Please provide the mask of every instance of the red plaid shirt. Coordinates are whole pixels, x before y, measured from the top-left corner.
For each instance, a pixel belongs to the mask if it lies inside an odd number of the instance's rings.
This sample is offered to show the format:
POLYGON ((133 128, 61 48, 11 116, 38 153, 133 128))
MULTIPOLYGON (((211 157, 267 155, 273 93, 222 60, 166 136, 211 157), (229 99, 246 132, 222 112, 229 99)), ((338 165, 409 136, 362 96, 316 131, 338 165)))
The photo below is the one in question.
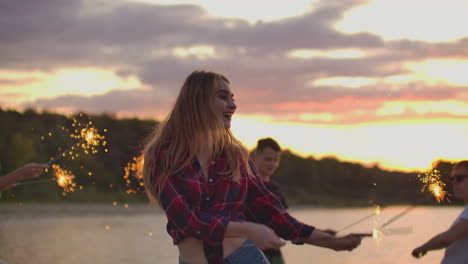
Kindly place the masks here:
MULTIPOLYGON (((220 174, 226 166, 226 161, 223 157, 211 162, 208 171, 208 177, 204 177, 199 162, 195 161, 185 168, 179 173, 168 178, 162 190, 160 197, 160 202, 168 217, 167 231, 173 239, 175 245, 185 238, 192 237, 203 241, 205 256, 210 264, 218 264, 223 263, 223 241, 226 228, 229 221, 244 221, 247 217, 270 227, 282 238, 299 244, 310 236, 315 227, 301 223, 289 215, 283 207, 281 203, 264 185, 255 170, 253 162, 249 161, 256 177, 249 177, 243 164, 241 168, 241 178, 239 183, 233 181, 232 177, 220 174)), ((156 171, 154 175, 156 178, 160 172, 156 171)))

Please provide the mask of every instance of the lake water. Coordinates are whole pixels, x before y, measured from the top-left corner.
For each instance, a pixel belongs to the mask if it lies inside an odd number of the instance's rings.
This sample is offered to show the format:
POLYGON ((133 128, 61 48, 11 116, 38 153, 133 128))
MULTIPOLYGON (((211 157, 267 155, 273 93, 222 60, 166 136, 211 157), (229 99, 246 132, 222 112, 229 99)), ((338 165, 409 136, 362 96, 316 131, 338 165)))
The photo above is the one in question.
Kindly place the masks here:
MULTIPOLYGON (((0 264, 82 264, 86 263, 119 264, 135 263, 144 264, 164 264, 177 263, 177 251, 165 229, 166 217, 159 209, 141 205, 131 205, 126 208, 121 205, 31 205, 0 205, 0 264)), ((462 207, 418 207, 388 226, 388 233, 380 240, 365 237, 360 247, 352 252, 337 252, 308 245, 298 246, 288 244, 282 249, 287 263, 307 263, 346 264, 376 263, 381 264, 392 263, 439 263, 443 255, 443 250, 429 252, 423 259, 417 260, 410 255, 411 250, 439 232, 446 230, 461 211, 462 207)), ((305 208, 291 208, 290 213, 301 221, 312 224, 320 228, 331 228, 337 230, 373 212, 375 208, 341 209, 305 208)), ((383 209, 380 215, 365 221, 343 232, 370 232, 374 226, 382 224, 403 211, 407 207, 392 207, 383 209)))

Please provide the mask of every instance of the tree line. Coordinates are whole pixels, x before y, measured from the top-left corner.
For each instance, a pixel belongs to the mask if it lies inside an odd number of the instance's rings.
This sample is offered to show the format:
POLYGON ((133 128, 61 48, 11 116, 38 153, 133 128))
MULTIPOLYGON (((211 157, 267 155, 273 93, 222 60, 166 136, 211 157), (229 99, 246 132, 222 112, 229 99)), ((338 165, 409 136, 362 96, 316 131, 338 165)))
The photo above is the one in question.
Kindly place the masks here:
MULTIPOLYGON (((105 144, 100 146, 97 153, 85 153, 81 150, 74 150, 74 155, 66 155, 57 159, 56 164, 73 173, 76 187, 74 192, 66 193, 54 182, 45 181, 54 177, 51 170, 42 175, 37 183, 21 185, 2 192, 0 202, 23 202, 27 201, 44 202, 147 202, 139 179, 135 177, 124 177, 128 164, 132 162, 134 157, 140 156, 144 141, 159 123, 154 120, 145 120, 133 118, 118 118, 110 114, 89 115, 85 113, 79 113, 69 116, 44 111, 39 112, 31 108, 22 112, 0 108, 0 176, 30 162, 44 163, 74 144, 78 140, 70 136, 74 132, 73 119, 81 123, 92 124, 104 137, 105 144)), ((368 167, 358 163, 344 162, 332 157, 317 159, 313 157, 301 157, 287 150, 283 154, 280 166, 274 177, 281 185, 285 195, 291 204, 301 204, 331 206, 355 206, 423 203, 428 204, 435 204, 429 192, 421 192, 422 185, 418 178, 419 171, 411 173, 385 170, 376 166, 368 167)), ((447 179, 452 166, 450 161, 439 161, 436 168, 441 171, 443 181, 447 182, 446 190, 451 189, 447 179)))

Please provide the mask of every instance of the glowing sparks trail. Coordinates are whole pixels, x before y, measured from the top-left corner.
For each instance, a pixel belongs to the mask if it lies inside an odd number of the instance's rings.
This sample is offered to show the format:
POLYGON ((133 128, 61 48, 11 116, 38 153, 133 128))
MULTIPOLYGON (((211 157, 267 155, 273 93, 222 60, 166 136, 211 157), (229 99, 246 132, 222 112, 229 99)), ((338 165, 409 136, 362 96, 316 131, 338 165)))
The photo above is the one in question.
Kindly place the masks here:
POLYGON ((439 203, 445 200, 446 200, 446 192, 444 188, 446 184, 445 183, 441 181, 441 178, 440 171, 435 168, 434 164, 432 169, 427 171, 422 175, 418 175, 419 180, 423 183, 423 186, 421 190, 422 192, 427 191, 431 192, 436 199, 439 203))
MULTIPOLYGON (((98 148, 101 146, 106 146, 105 136, 101 135, 98 130, 93 126, 93 122, 89 121, 86 123, 82 123, 77 120, 74 116, 72 126, 74 129, 73 133, 70 134, 70 137, 78 140, 79 141, 58 154, 49 161, 48 166, 58 159, 62 157, 66 157, 68 155, 73 159, 79 157, 79 154, 75 151, 81 147, 86 155, 90 154, 94 154, 98 153, 98 148)), ((69 131, 69 130, 62 126, 62 130, 69 131)), ((83 113, 78 116, 83 118, 83 113)), ((108 150, 106 149, 103 151, 108 152, 108 150)), ((103 132, 107 132, 106 128, 103 132)), ((51 133, 48 134, 51 136, 51 133)))
POLYGON ((98 147, 102 145, 102 146, 106 146, 108 142, 104 141, 105 137, 99 134, 99 132, 96 128, 92 126, 92 121, 90 121, 86 124, 79 123, 76 119, 72 119, 74 120, 73 126, 76 127, 75 132, 77 134, 73 134, 70 136, 80 140, 79 144, 87 155, 90 151, 93 155, 98 152, 98 147))
POLYGON ((382 231, 377 228, 374 228, 372 233, 372 237, 376 240, 382 240, 384 235, 382 231))
POLYGON ((383 227, 379 227, 381 222, 382 222, 381 211, 381 209, 379 205, 377 205, 375 211, 376 218, 372 221, 373 228, 372 235, 372 236, 374 239, 379 241, 383 239, 384 235, 382 228, 383 227))
POLYGON ((58 164, 53 164, 52 167, 54 171, 53 172, 56 181, 59 186, 63 188, 64 192, 63 191, 63 195, 68 192, 72 192, 75 190, 76 184, 73 179, 76 177, 71 173, 72 172, 61 168, 58 164))
POLYGON ((133 157, 132 162, 127 163, 127 165, 124 169, 124 173, 125 173, 123 177, 125 181, 127 189, 127 194, 134 194, 141 193, 144 191, 143 174, 144 156, 143 154, 138 157, 133 157), (131 180, 135 178, 137 182, 135 184, 135 180, 131 180), (134 186, 136 187, 131 187, 134 186))

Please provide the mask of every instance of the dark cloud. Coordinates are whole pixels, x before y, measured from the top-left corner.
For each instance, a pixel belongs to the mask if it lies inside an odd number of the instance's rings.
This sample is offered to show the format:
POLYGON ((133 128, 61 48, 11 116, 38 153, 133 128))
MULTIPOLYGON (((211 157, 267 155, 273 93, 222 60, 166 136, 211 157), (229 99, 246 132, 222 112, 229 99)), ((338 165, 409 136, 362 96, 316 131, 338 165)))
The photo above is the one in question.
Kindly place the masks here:
MULTIPOLYGON (((74 106, 79 109, 100 112, 154 113, 158 115, 167 112, 185 77, 192 71, 198 69, 207 69, 221 72, 228 76, 244 113, 258 112, 271 113, 280 111, 292 115, 292 110, 281 106, 313 104, 307 113, 342 113, 336 109, 327 109, 320 105, 339 101, 345 103, 345 97, 367 103, 366 111, 375 111, 381 105, 380 101, 404 99, 420 100, 449 99, 464 93, 462 88, 452 87, 430 87, 423 83, 412 83, 402 86, 364 86, 359 88, 331 87, 314 87, 307 84, 317 79, 331 77, 356 77, 379 78, 408 72, 401 66, 403 62, 427 58, 462 57, 467 55, 468 37, 453 43, 427 43, 420 41, 400 41, 384 42, 379 36, 368 33, 345 34, 334 29, 335 23, 340 20, 345 12, 364 3, 363 1, 323 1, 312 11, 303 15, 270 22, 259 22, 251 24, 241 19, 212 17, 201 7, 194 5, 154 5, 131 2, 119 2, 100 9, 90 8, 88 3, 77 0, 25 0, 21 1, 1 1, 0 6, 0 50, 0 70, 21 70, 52 71, 63 68, 112 68, 121 77, 137 76, 144 84, 153 88, 128 91, 115 91, 93 97, 73 96, 63 96, 53 99, 41 99, 27 104, 51 108, 74 106), (297 49, 331 50, 356 48, 366 51, 386 51, 370 56, 350 59, 322 58, 301 59, 286 57, 287 52, 297 49), (195 45, 212 45, 217 56, 204 58, 195 56, 177 57, 172 52, 175 47, 186 47, 195 45)), ((358 105, 345 105, 359 109, 358 105)))
POLYGON ((468 59, 468 36, 452 42, 446 43, 448 42, 433 43, 429 44, 425 42, 421 41, 411 40, 405 40, 393 41, 387 44, 388 47, 391 48, 394 54, 398 54, 405 57, 408 61, 410 59, 415 61, 429 59, 447 58, 460 59, 468 59))
POLYGON ((163 115, 167 113, 167 109, 169 109, 173 103, 175 99, 162 92, 158 92, 155 90, 150 90, 138 89, 136 90, 124 90, 112 91, 102 95, 90 96, 90 97, 78 95, 66 95, 51 99, 39 99, 23 104, 26 106, 32 106, 45 109, 67 108, 71 107, 79 111, 94 113, 114 113, 121 112, 129 115, 151 117, 158 119, 163 115))

